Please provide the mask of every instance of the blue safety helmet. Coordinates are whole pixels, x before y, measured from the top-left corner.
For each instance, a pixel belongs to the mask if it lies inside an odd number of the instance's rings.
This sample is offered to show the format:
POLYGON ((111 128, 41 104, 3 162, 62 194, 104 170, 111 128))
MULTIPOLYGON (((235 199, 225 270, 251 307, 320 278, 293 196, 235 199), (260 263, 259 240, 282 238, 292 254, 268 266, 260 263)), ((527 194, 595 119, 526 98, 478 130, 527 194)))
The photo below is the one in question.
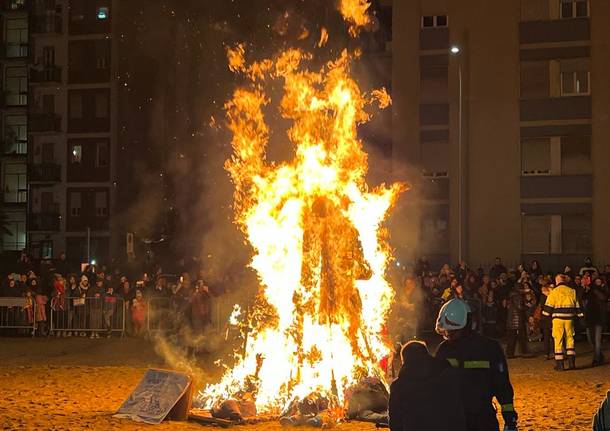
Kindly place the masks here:
POLYGON ((452 299, 444 304, 440 310, 436 323, 436 333, 443 334, 444 332, 462 329, 467 326, 468 315, 471 311, 470 306, 460 299, 452 299))

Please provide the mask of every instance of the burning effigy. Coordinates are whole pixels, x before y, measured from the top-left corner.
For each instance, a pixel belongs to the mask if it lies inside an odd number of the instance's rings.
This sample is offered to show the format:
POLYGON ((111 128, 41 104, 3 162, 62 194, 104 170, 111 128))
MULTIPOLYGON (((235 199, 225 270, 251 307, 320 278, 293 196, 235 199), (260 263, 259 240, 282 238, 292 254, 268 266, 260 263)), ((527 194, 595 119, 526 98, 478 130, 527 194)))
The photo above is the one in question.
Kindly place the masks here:
MULTIPOLYGON (((233 181, 235 221, 254 251, 250 266, 257 272, 260 287, 252 306, 245 313, 236 307, 230 321, 242 329, 243 341, 232 366, 227 367, 220 381, 203 388, 195 399, 196 406, 213 411, 234 400, 233 406, 252 405, 257 413, 284 417, 289 424, 324 412, 332 422, 345 414, 347 394, 352 387, 368 377, 386 381, 379 362, 390 353, 391 345, 383 334, 394 293, 385 276, 392 253, 383 223, 404 187, 401 183, 371 187, 365 181, 368 165, 367 156, 356 129, 371 118, 371 110, 388 108, 392 101, 384 88, 364 93, 350 74, 350 65, 360 54, 345 50, 335 59, 320 66, 313 66, 313 54, 299 49, 286 49, 272 58, 248 62, 245 44, 228 49, 229 68, 246 81, 225 105, 233 152, 225 167, 233 181), (294 158, 288 162, 272 163, 265 158, 271 131, 265 120, 265 111, 277 108, 284 119, 290 122, 286 140, 293 148, 294 158), (284 90, 276 107, 268 95, 270 86, 279 86, 284 90)), ((366 24, 368 3, 363 0, 341 0, 340 10, 350 25, 350 34, 357 34, 359 27, 366 24)), ((324 29, 319 40, 321 45, 328 36, 324 29)))

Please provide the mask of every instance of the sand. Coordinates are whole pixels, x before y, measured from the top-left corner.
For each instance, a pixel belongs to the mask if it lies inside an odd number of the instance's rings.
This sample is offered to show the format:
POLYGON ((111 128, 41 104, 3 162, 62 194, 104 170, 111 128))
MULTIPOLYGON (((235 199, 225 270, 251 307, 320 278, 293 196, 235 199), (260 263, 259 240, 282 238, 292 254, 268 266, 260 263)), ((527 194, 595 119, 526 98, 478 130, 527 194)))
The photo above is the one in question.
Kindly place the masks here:
MULTIPOLYGON (((145 425, 113 418, 113 414, 136 385, 148 366, 159 367, 164 365, 149 343, 143 340, 125 339, 112 339, 108 340, 0 338, 0 427, 5 430, 140 430, 144 429, 171 430, 203 430, 207 428, 195 423, 181 422, 166 422, 158 426, 145 425)), ((515 404, 520 416, 520 430, 550 430, 572 431, 591 430, 591 418, 610 387, 610 365, 562 373, 552 372, 552 363, 541 358, 511 360, 509 365, 516 393, 515 404)), ((281 429, 277 422, 235 427, 239 431, 273 431, 281 429)), ((338 426, 341 431, 373 431, 374 425, 361 423, 349 423, 338 426)), ((590 355, 580 355, 579 361, 582 366, 590 362, 590 355)), ((582 352, 591 350, 585 345, 578 347, 582 352)))

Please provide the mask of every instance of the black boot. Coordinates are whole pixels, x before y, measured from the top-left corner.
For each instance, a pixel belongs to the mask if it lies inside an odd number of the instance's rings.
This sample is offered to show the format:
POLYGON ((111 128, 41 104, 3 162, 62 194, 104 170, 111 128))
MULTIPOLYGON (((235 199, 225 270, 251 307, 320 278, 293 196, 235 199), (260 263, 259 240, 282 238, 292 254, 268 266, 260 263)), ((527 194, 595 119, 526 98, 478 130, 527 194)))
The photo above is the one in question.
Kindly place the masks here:
POLYGON ((568 357, 568 370, 573 370, 576 368, 575 365, 575 355, 571 355, 569 356, 568 357))
POLYGON ((563 360, 556 360, 556 363, 554 369, 556 371, 564 371, 564 364, 563 360))

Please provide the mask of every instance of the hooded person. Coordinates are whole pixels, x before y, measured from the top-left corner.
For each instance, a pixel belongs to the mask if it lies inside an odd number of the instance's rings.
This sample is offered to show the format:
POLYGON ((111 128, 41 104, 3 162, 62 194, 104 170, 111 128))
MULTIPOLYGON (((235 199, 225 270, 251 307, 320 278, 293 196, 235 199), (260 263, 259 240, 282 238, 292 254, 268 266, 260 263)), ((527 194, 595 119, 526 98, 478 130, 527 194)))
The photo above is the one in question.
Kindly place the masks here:
POLYGON ((391 431, 418 431, 423 430, 446 431, 467 431, 464 410, 461 399, 459 375, 448 361, 431 356, 425 343, 420 341, 411 341, 404 346, 401 351, 401 357, 403 364, 398 377, 391 385, 389 403, 389 424, 391 431))

